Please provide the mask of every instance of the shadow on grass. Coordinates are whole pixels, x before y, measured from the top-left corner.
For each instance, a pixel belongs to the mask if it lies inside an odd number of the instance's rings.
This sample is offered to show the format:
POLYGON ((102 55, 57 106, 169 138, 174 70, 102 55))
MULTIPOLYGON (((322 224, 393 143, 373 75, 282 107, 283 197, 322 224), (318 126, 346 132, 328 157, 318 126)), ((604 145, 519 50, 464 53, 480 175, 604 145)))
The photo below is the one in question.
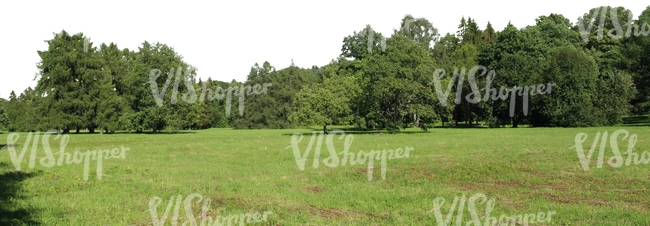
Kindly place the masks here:
MULTIPOLYGON (((71 132, 66 135, 114 135, 118 134, 123 135, 134 134, 134 135, 138 134, 157 135, 162 135, 183 134, 196 134, 198 130, 178 130, 170 132, 166 131, 159 131, 155 133, 151 131, 138 132, 132 131, 133 132, 125 131, 117 131, 113 133, 101 133, 97 132, 91 133, 85 131, 79 132, 81 133, 71 132)), ((31 133, 29 132, 21 131, 19 132, 15 132, 18 133, 31 133)), ((58 134, 53 132, 52 136, 56 136, 58 134)), ((41 131, 38 131, 38 132, 42 134, 46 132, 41 131)), ((65 135, 67 134, 61 133, 59 134, 61 135, 65 135)), ((33 133, 37 131, 32 131, 31 131, 33 133)))
POLYGON ((170 132, 164 131, 159 131, 155 133, 151 132, 153 131, 135 132, 121 131, 117 131, 113 133, 106 133, 100 134, 99 132, 91 133, 87 133, 83 132, 76 134, 78 133, 70 133, 67 135, 120 135, 130 135, 128 134, 135 135, 145 134, 148 135, 167 135, 188 134, 196 134, 195 130, 189 131, 183 130, 181 131, 174 131, 170 132))
POLYGON ((620 124, 620 126, 629 127, 646 127, 650 126, 650 123, 641 123, 639 124, 620 124))
POLYGON ((0 163, 0 225, 40 225, 40 223, 34 220, 32 213, 36 211, 32 209, 31 210, 19 208, 14 202, 14 200, 25 198, 21 195, 20 196, 21 190, 20 183, 28 178, 36 176, 36 173, 28 173, 17 171, 11 166, 5 163, 0 163))
MULTIPOLYGON (((338 128, 336 129, 328 129, 328 133, 331 134, 335 130, 340 130, 347 134, 371 135, 379 135, 377 136, 390 134, 392 133, 390 133, 384 130, 361 130, 357 128, 352 128, 346 129, 338 128)), ((392 134, 411 134, 429 133, 433 131, 430 130, 428 131, 403 131, 393 132, 392 134)), ((321 130, 315 129, 311 129, 311 131, 318 133, 318 132, 322 132, 322 128, 321 130)), ((291 136, 294 134, 292 133, 284 133, 282 135, 287 136, 291 136)), ((307 135, 310 133, 305 133, 303 134, 307 135)))
POLYGON ((165 132, 161 132, 159 131, 155 133, 151 132, 150 131, 137 133, 133 132, 133 133, 126 132, 120 133, 123 134, 138 134, 155 135, 168 135, 185 134, 195 134, 198 132, 194 132, 194 130, 192 131, 181 131, 165 132))
POLYGON ((623 117, 623 125, 630 126, 646 126, 650 125, 650 116, 633 116, 631 117, 623 117))
MULTIPOLYGON (((464 125, 460 125, 456 126, 434 126, 433 128, 429 128, 427 132, 417 128, 419 130, 413 131, 408 131, 402 130, 391 133, 385 130, 366 130, 354 127, 346 127, 328 128, 328 132, 332 133, 331 132, 335 130, 341 130, 345 132, 345 134, 363 134, 378 135, 385 134, 383 135, 390 134, 415 134, 428 133, 435 132, 436 129, 490 129, 490 127, 477 125, 474 125, 471 127, 464 125)), ((322 128, 306 128, 314 132, 318 132, 322 131, 322 128)), ((292 136, 293 134, 285 133, 281 135, 288 136, 292 136)), ((501 128, 511 128, 509 127, 498 127, 501 128)), ((497 129, 496 127, 491 129, 497 129)), ((408 129, 413 129, 412 127, 408 129)))
MULTIPOLYGON (((345 134, 357 134, 376 135, 380 135, 380 133, 386 134, 386 132, 384 131, 370 131, 356 130, 338 129, 344 131, 345 134)), ((281 135, 286 136, 291 136, 294 134, 292 133, 284 133, 281 135)), ((313 130, 311 131, 318 133, 318 132, 322 132, 322 130, 311 129, 313 130)), ((332 134, 332 131, 336 130, 337 129, 332 129, 327 131, 329 132, 327 133, 332 134)), ((303 135, 311 135, 308 133, 303 133, 303 135)))
POLYGON ((470 127, 466 125, 461 125, 457 126, 434 126, 434 129, 487 129, 491 127, 476 125, 474 125, 470 127))

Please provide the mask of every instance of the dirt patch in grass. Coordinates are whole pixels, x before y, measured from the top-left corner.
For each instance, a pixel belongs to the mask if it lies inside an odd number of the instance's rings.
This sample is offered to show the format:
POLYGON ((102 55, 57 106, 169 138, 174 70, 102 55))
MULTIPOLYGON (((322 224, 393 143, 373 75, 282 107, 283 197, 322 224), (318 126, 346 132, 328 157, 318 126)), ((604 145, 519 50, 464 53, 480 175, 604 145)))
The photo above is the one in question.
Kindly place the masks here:
MULTIPOLYGON (((356 171, 362 174, 367 175, 368 171, 368 168, 357 168, 356 171)), ((375 170, 373 166, 371 169, 372 169, 374 173, 374 169, 375 170)))
POLYGON ((448 162, 450 161, 450 157, 446 155, 430 154, 425 157, 431 158, 436 162, 448 162))
POLYGON ((500 181, 495 181, 494 184, 497 189, 508 188, 520 187, 524 187, 525 185, 524 183, 517 181, 506 181, 502 180, 500 181))
POLYGON ((426 168, 410 168, 408 175, 408 178, 413 179, 420 179, 433 180, 436 178, 435 173, 436 172, 432 169, 426 168))
MULTIPOLYGON (((370 175, 372 175, 373 180, 377 177, 381 178, 381 167, 372 167, 369 169, 373 171, 372 172, 370 175)), ((356 168, 356 172, 357 172, 364 176, 364 177, 368 177, 369 173, 369 171, 368 167, 364 167, 366 168, 356 168)), ((387 170, 388 172, 388 169, 387 170)))
POLYGON ((583 200, 590 205, 595 206, 609 206, 610 204, 610 202, 605 201, 597 199, 591 198, 583 200))
POLYGON ((348 219, 352 220, 356 218, 373 218, 375 217, 371 214, 367 213, 361 213, 350 211, 334 208, 321 208, 311 205, 310 204, 309 212, 313 215, 315 215, 323 218, 334 219, 348 219))
POLYGON ((578 202, 578 201, 566 198, 567 197, 561 197, 557 195, 553 194, 547 194, 543 197, 546 199, 557 203, 570 204, 577 204, 578 202))
POLYGON ((580 199, 579 197, 574 195, 572 196, 561 196, 554 194, 548 194, 544 195, 545 200, 546 199, 554 202, 566 204, 572 204, 585 203, 592 206, 609 206, 610 202, 601 199, 589 198, 584 198, 580 199))
POLYGON ((461 183, 454 186, 457 187, 461 190, 472 191, 482 191, 484 192, 499 191, 524 187, 527 186, 523 183, 518 181, 493 180, 492 180, 485 181, 478 181, 471 183, 461 183))
POLYGON ((302 188, 305 190, 316 194, 321 192, 325 189, 324 188, 316 186, 306 186, 302 188))

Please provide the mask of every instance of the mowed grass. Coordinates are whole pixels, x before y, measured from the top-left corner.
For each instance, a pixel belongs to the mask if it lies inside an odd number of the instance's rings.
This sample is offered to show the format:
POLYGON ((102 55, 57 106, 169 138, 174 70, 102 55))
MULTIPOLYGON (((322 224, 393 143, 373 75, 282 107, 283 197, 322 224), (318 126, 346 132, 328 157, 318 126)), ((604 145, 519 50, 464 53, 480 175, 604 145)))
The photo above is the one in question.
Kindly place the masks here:
MULTIPOLYGON (((597 132, 611 132, 623 128, 639 136, 634 149, 638 155, 650 149, 650 127, 603 127, 599 128, 513 128, 491 129, 432 129, 426 134, 413 129, 401 134, 355 134, 349 152, 414 147, 408 158, 388 160, 386 178, 382 180, 379 161, 375 161, 372 181, 368 181, 367 164, 328 167, 321 162, 329 153, 324 139, 318 168, 312 168, 315 146, 307 158, 304 172, 299 169, 291 147, 291 133, 300 132, 306 135, 299 144, 301 153, 307 148, 312 131, 307 129, 277 130, 252 130, 212 129, 176 134, 71 134, 66 152, 129 147, 124 159, 104 159, 101 181, 96 176, 97 161, 91 160, 88 182, 83 180, 84 164, 43 167, 37 162, 45 156, 41 144, 37 152, 36 167, 28 168, 31 146, 22 162, 20 173, 14 168, 6 147, 0 150, 0 212, 3 225, 39 224, 46 225, 153 225, 148 203, 156 196, 163 200, 157 210, 158 217, 162 217, 170 197, 180 195, 184 198, 195 193, 212 200, 208 217, 271 211, 267 221, 256 225, 437 225, 435 215, 429 212, 436 196, 447 199, 441 211, 445 217, 455 196, 482 194, 497 201, 491 216, 546 212, 555 211, 551 221, 531 225, 650 225, 650 163, 612 168, 606 161, 613 155, 608 141, 602 168, 597 168, 598 146, 586 172, 581 166, 574 146, 576 134, 583 132, 589 135, 583 146, 587 153, 597 132)), ((192 212, 198 219, 202 204, 193 200, 192 212)), ((22 150, 27 133, 22 133, 15 150, 22 150)), ((463 226, 471 219, 466 203, 462 221, 463 226)), ((343 140, 334 139, 336 152, 343 152, 343 140)), ((187 219, 182 203, 179 215, 179 225, 187 219)), ((621 154, 627 150, 627 142, 618 138, 621 154)), ((477 206, 479 218, 485 216, 485 203, 477 206)), ((54 153, 58 151, 59 142, 49 138, 54 153)), ((0 146, 5 146, 8 134, 0 134, 0 146)), ((458 213, 452 213, 454 225, 458 213)), ((166 224, 171 226, 171 212, 166 224)))

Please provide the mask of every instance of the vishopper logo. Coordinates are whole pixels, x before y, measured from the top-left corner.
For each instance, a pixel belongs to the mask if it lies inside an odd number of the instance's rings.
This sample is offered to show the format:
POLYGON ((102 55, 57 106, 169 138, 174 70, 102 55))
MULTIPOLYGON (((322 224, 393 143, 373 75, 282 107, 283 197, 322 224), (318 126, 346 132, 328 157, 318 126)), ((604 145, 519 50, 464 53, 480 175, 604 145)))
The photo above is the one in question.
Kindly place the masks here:
POLYGON ((173 206, 174 208, 171 220, 171 225, 178 225, 180 206, 181 202, 184 206, 184 210, 187 220, 181 225, 204 226, 242 225, 249 223, 267 222, 268 215, 273 214, 273 211, 268 211, 243 214, 211 217, 207 216, 211 203, 211 198, 205 198, 200 194, 195 193, 188 196, 183 200, 181 195, 175 196, 171 196, 161 219, 158 216, 158 206, 162 203, 162 199, 158 197, 153 197, 149 202, 149 210, 144 212, 150 212, 153 223, 154 226, 165 226, 173 206), (192 203, 194 199, 197 199, 195 203, 199 204, 203 203, 199 219, 196 218, 192 209, 192 203))
MULTIPOLYGON (((475 104, 479 103, 481 100, 485 102, 490 99, 490 92, 492 101, 505 100, 510 96, 510 117, 514 117, 516 95, 523 97, 523 112, 525 116, 528 114, 529 107, 529 96, 550 94, 555 83, 551 83, 527 86, 514 86, 511 88, 501 86, 499 91, 491 87, 496 73, 492 70, 488 71, 485 66, 478 65, 470 69, 469 73, 467 74, 472 92, 466 95, 465 99, 470 103, 475 104), (486 83, 485 88, 479 89, 475 79, 480 76, 486 76, 486 83), (485 95, 481 96, 481 90, 485 91, 485 95), (480 75, 476 75, 479 71, 483 71, 480 75)), ((457 105, 461 103, 463 84, 465 76, 466 68, 463 67, 459 77, 458 74, 458 68, 455 69, 450 82, 448 83, 446 91, 442 91, 441 80, 446 74, 445 69, 438 69, 434 72, 433 81, 428 84, 433 84, 439 101, 443 107, 447 107, 447 99, 452 88, 457 78, 458 77, 458 81, 457 85, 455 103, 457 105)))
MULTIPOLYGON (((643 153, 639 154, 633 150, 637 140, 637 134, 631 134, 626 130, 620 129, 613 132, 609 138, 609 143, 614 156, 609 158, 607 162, 611 167, 618 168, 624 165, 629 166, 634 162, 634 164, 646 164, 650 163, 650 151, 644 151, 643 153), (626 159, 622 156, 618 144, 619 135, 623 135, 622 140, 627 140, 627 151, 623 153, 627 155, 626 159)), ((585 133, 580 133, 575 136, 575 145, 569 148, 571 149, 575 148, 577 152, 580 163, 584 171, 588 171, 590 162, 594 152, 600 139, 600 146, 597 164, 597 168, 602 168, 604 161, 604 155, 606 147, 608 135, 608 130, 603 133, 597 132, 587 155, 585 157, 585 152, 582 145, 587 139, 588 135, 585 133)))
POLYGON ((83 46, 84 53, 87 53, 88 51, 88 50, 90 43, 90 39, 88 38, 84 38, 84 45, 83 43, 84 48, 83 46))
POLYGON ((552 215, 556 214, 556 211, 551 211, 527 214, 514 214, 510 216, 503 214, 498 218, 490 216, 496 204, 494 197, 488 200, 486 194, 478 193, 471 196, 468 201, 464 193, 460 199, 460 201, 458 196, 454 197, 453 203, 451 205, 449 211, 444 219, 441 210, 446 201, 445 197, 438 197, 433 200, 433 208, 426 213, 434 213, 436 220, 438 226, 444 226, 451 225, 453 214, 458 206, 458 209, 455 222, 458 226, 463 225, 462 220, 464 212, 465 204, 467 202, 469 214, 470 212, 471 221, 469 221, 464 225, 471 225, 478 226, 482 225, 480 220, 484 220, 484 226, 499 225, 528 225, 534 223, 551 223, 552 215), (477 204, 481 205, 485 204, 485 215, 480 218, 477 209, 477 204))
MULTIPOLYGON (((97 160, 97 164, 96 171, 98 180, 102 179, 103 160, 113 158, 124 159, 127 150, 131 149, 127 147, 122 147, 121 149, 115 148, 111 150, 88 150, 84 153, 77 151, 73 153, 66 153, 65 150, 69 140, 69 135, 62 135, 58 134, 53 140, 59 139, 59 152, 53 153, 49 143, 50 137, 54 132, 48 131, 43 134, 41 141, 43 146, 45 157, 41 158, 39 162, 44 167, 50 168, 56 165, 62 166, 65 159, 65 164, 79 164, 84 163, 84 181, 88 181, 89 170, 90 164, 90 160, 97 160), (55 153, 60 157, 56 161, 55 153)), ((7 138, 8 151, 13 164, 17 171, 21 171, 21 165, 28 149, 30 141, 32 142, 31 151, 28 168, 33 169, 36 163, 36 157, 40 135, 40 131, 34 134, 30 132, 27 137, 21 152, 17 155, 15 145, 20 136, 18 133, 11 133, 7 138)))
MULTIPOLYGON (((244 104, 245 96, 249 96, 253 94, 266 94, 268 87, 272 86, 272 83, 264 83, 263 85, 257 84, 251 87, 250 85, 237 87, 228 87, 227 91, 220 87, 217 87, 214 91, 214 96, 212 90, 206 88, 206 84, 205 81, 200 89, 202 92, 198 99, 198 101, 202 102, 207 98, 208 102, 214 100, 214 99, 221 100, 226 96, 226 117, 229 117, 231 109, 233 96, 238 96, 239 108, 239 112, 240 116, 243 116, 244 110, 244 104)), ((172 105, 176 104, 178 97, 178 92, 179 80, 182 74, 182 68, 178 67, 175 71, 173 67, 169 72, 165 83, 160 92, 156 79, 161 75, 162 71, 158 69, 151 69, 149 76, 149 82, 145 83, 150 85, 154 99, 159 107, 163 107, 163 100, 171 82, 171 78, 175 76, 171 98, 171 103, 172 105)), ((197 100, 197 94, 192 81, 190 81, 190 75, 195 69, 194 67, 190 67, 184 74, 183 79, 188 91, 182 95, 182 99, 185 103, 192 104, 196 102, 197 100)))
POLYGON ((589 38, 593 25, 596 20, 595 16, 600 15, 599 25, 597 33, 597 40, 603 40, 603 34, 605 21, 608 8, 610 11, 610 18, 614 27, 615 28, 610 30, 606 33, 609 37, 616 40, 625 37, 631 37, 633 28, 634 28, 634 36, 637 37, 640 35, 646 36, 650 35, 650 24, 644 23, 641 25, 636 24, 632 24, 633 20, 633 16, 631 12, 629 14, 628 21, 622 27, 618 20, 617 9, 603 6, 595 10, 593 17, 588 19, 588 25, 586 29, 584 28, 585 19, 579 16, 578 23, 578 27, 582 38, 585 43, 589 43, 589 38), (627 28, 624 34, 623 27, 627 28), (613 34, 615 31, 616 35, 613 34))
MULTIPOLYGON (((400 148, 385 150, 373 150, 366 152, 362 150, 356 154, 348 152, 354 139, 352 133, 345 136, 345 132, 340 130, 333 130, 327 137, 326 145, 328 150, 329 156, 323 160, 323 164, 332 168, 337 167, 340 165, 344 166, 349 163, 350 165, 363 164, 367 162, 368 166, 367 170, 368 176, 368 181, 371 181, 373 177, 374 161, 380 161, 382 179, 386 178, 387 160, 408 158, 410 153, 415 148, 411 147, 400 148), (336 151, 334 145, 334 136, 340 133, 339 140, 345 139, 343 152, 338 153, 336 151), (340 160, 338 154, 342 154, 342 158, 340 160)), ((306 160, 314 144, 316 137, 318 137, 318 143, 316 144, 312 168, 318 168, 320 161, 321 151, 324 135, 323 131, 318 132, 313 132, 310 141, 303 155, 298 144, 303 138, 303 134, 299 133, 292 134, 291 145, 284 149, 292 148, 296 163, 301 172, 305 170, 305 166, 306 160)))
MULTIPOLYGON (((375 32, 371 29, 368 29, 368 34, 367 49, 368 53, 372 53, 372 50, 374 46, 374 36, 375 32)), ((409 18, 404 21, 404 25, 401 29, 401 31, 406 32, 404 33, 410 34, 410 25, 415 22, 415 20, 409 18)), ((380 41, 380 45, 382 52, 384 52, 386 47, 386 37, 381 37, 380 41)))

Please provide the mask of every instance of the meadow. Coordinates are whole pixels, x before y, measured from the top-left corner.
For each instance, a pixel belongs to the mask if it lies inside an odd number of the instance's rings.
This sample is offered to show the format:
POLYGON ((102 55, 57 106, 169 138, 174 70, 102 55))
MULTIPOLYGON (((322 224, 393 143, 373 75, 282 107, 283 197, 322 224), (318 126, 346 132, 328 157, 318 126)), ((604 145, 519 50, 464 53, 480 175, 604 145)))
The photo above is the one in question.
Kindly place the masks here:
MULTIPOLYGON (((299 144, 301 154, 306 149, 313 129, 259 130, 210 129, 157 134, 70 134, 66 152, 129 147, 124 157, 104 160, 101 180, 96 177, 96 161, 91 161, 88 181, 83 180, 84 164, 67 164, 45 167, 37 162, 33 168, 28 167, 31 148, 22 160, 20 172, 15 169, 6 144, 8 133, 0 134, 0 177, 0 225, 153 225, 149 201, 158 196, 163 201, 157 209, 157 216, 161 217, 171 197, 182 195, 182 199, 194 193, 213 200, 206 215, 213 217, 269 211, 268 220, 250 225, 439 225, 431 210, 436 197, 447 199, 441 209, 444 217, 450 211, 453 197, 481 193, 496 201, 491 216, 556 211, 550 222, 534 223, 530 225, 650 225, 650 164, 634 164, 611 167, 606 161, 614 154, 607 138, 602 168, 596 167, 600 141, 586 172, 582 167, 574 145, 577 133, 584 133, 588 136, 582 147, 588 152, 597 132, 624 129, 639 136, 634 149, 638 155, 650 149, 650 128, 638 126, 621 127, 573 128, 524 128, 470 129, 434 128, 425 133, 412 128, 397 134, 382 134, 345 131, 354 136, 349 152, 413 147, 408 157, 388 160, 384 180, 376 160, 372 180, 368 180, 368 164, 326 166, 322 160, 329 155, 324 140, 322 145, 320 166, 313 168, 313 151, 307 156, 304 170, 300 170, 291 147, 293 133, 303 133, 304 137, 299 144)), ((201 204, 195 200, 191 203, 194 216, 201 215, 201 204)), ((341 152, 345 145, 336 135, 334 141, 336 152, 341 152)), ((27 133, 21 133, 15 150, 22 150, 27 133)), ((618 144, 621 154, 627 150, 627 142, 619 137, 618 144)), ((186 221, 187 217, 181 204, 178 225, 186 221)), ((45 156, 41 144, 36 153, 37 161, 45 156)), ((461 220, 463 225, 472 219, 466 210, 461 220)), ((478 204, 479 216, 484 216, 485 204, 478 204)), ((59 142, 50 140, 51 149, 58 149, 59 142)), ((451 222, 455 223, 458 216, 454 211, 451 222)), ((171 225, 171 214, 165 225, 171 225)))

